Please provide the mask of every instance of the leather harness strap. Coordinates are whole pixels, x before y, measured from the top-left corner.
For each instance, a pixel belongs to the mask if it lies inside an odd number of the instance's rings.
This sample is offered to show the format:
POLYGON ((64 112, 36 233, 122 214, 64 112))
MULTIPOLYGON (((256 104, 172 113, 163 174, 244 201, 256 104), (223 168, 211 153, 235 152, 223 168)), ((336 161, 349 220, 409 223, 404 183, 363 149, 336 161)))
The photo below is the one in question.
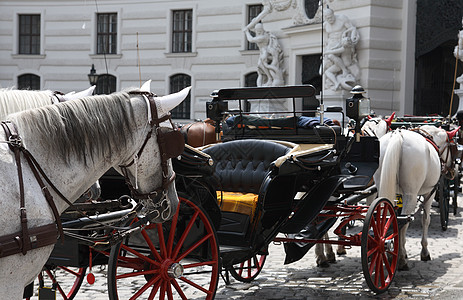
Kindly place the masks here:
MULTIPOLYGON (((19 235, 14 237, 19 247, 20 252, 25 255, 30 250, 35 248, 37 243, 36 238, 32 238, 27 225, 27 216, 25 204, 25 199, 24 184, 21 160, 21 154, 22 152, 44 194, 45 198, 53 213, 56 225, 55 224, 49 224, 54 226, 56 233, 56 226, 60 237, 64 237, 63 229, 62 226, 58 211, 51 195, 47 187, 44 183, 37 169, 37 165, 32 162, 35 160, 30 153, 22 145, 22 143, 16 128, 12 122, 8 121, 2 121, 2 126, 8 138, 9 148, 13 151, 17 167, 20 193, 20 213, 21 231, 19 235)), ((58 234, 53 235, 53 243, 56 242, 58 234)), ((48 225, 39 228, 45 227, 49 229, 48 225)))

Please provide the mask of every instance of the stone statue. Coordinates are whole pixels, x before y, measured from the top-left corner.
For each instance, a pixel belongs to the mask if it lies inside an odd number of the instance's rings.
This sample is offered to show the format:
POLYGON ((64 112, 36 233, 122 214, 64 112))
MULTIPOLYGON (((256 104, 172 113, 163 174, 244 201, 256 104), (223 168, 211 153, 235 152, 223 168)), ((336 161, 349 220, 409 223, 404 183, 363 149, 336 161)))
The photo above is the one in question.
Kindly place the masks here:
POLYGON ((323 68, 321 73, 324 79, 324 88, 335 91, 341 88, 347 90, 351 90, 353 86, 357 83, 359 73, 359 69, 355 47, 358 43, 359 39, 359 34, 356 28, 345 15, 335 15, 332 9, 327 7, 324 11, 324 16, 325 20, 323 26, 327 38, 324 44, 323 68))
POLYGON ((256 43, 259 49, 260 53, 257 66, 257 71, 258 75, 257 82, 257 86, 280 86, 284 85, 283 53, 276 36, 269 32, 264 30, 263 24, 259 22, 255 26, 254 28, 248 28, 248 25, 245 29, 246 36, 249 42, 256 43), (253 37, 250 32, 251 30, 256 34, 253 37))
POLYGON ((250 30, 255 27, 258 23, 262 21, 264 17, 271 13, 274 9, 277 11, 283 11, 288 9, 291 7, 295 8, 297 6, 297 2, 295 2, 299 0, 284 0, 280 1, 276 0, 263 0, 262 3, 263 8, 261 12, 254 18, 251 21, 245 28, 245 30, 250 30))
MULTIPOLYGON (((454 50, 454 56, 462 61, 463 61, 463 30, 460 30, 458 34, 458 43, 454 50)), ((462 89, 463 78, 463 74, 456 78, 456 80, 460 85, 460 89, 462 89)), ((462 27, 463 25, 463 17, 462 19, 462 27)))

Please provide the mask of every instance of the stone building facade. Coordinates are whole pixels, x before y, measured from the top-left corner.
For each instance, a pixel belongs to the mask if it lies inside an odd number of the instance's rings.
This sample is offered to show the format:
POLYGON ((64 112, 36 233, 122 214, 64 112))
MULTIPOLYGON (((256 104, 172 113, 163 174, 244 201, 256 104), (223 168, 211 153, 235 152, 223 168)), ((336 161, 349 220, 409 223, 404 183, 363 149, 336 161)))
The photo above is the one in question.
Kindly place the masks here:
MULTIPOLYGON (((285 85, 313 83, 326 105, 340 105, 349 94, 347 89, 323 90, 319 73, 324 35, 318 0, 244 0, 228 1, 206 0, 136 0, 132 1, 110 0, 53 0, 43 1, 21 0, 2 0, 0 4, 0 87, 6 88, 14 86, 58 90, 65 92, 85 89, 90 85, 87 76, 92 65, 101 78, 96 90, 107 92, 139 85, 148 79, 152 79, 151 90, 161 96, 190 83, 193 87, 189 101, 175 116, 182 121, 205 117, 205 104, 213 90, 228 87, 252 86, 255 82, 260 49, 249 44, 244 29, 259 13, 270 7, 260 20, 268 31, 276 37, 281 46, 285 85)), ((360 37, 355 47, 358 64, 358 82, 367 90, 375 113, 386 115, 394 111, 399 115, 407 114, 444 113, 449 109, 455 62, 451 52, 457 43, 457 35, 461 27, 461 1, 411 0, 324 0, 324 6, 328 5, 336 14, 346 16, 356 28, 360 37)))

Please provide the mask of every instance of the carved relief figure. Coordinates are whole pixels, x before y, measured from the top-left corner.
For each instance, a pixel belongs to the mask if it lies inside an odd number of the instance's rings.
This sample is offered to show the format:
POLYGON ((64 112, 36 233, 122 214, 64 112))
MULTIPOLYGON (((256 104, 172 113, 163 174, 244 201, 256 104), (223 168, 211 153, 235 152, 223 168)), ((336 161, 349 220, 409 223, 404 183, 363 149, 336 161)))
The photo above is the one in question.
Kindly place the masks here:
MULTIPOLYGON (((454 56, 462 61, 463 61, 463 30, 460 30, 458 34, 458 43, 454 50, 454 56)), ((460 82, 460 89, 463 82, 463 74, 456 78, 456 80, 459 84, 460 82)), ((463 25, 463 17, 462 19, 462 27, 463 25)))
POLYGON ((297 6, 297 2, 295 2, 299 0, 285 0, 281 1, 275 0, 263 0, 262 2, 263 8, 261 12, 253 19, 251 21, 245 28, 245 30, 249 30, 254 28, 258 23, 262 21, 264 17, 271 13, 274 9, 277 11, 283 11, 288 9, 291 7, 295 8, 297 6))
POLYGON ((262 23, 257 23, 254 28, 248 28, 248 25, 245 29, 246 36, 249 42, 256 43, 259 49, 260 53, 257 68, 258 77, 257 80, 257 86, 279 86, 284 85, 283 53, 276 36, 269 32, 264 30, 262 23), (255 36, 251 36, 250 30, 255 31, 255 36))
POLYGON ((345 15, 335 15, 332 9, 326 8, 324 12, 325 21, 323 25, 324 30, 327 37, 324 47, 324 57, 322 74, 324 78, 324 88, 336 91, 341 87, 346 90, 350 90, 357 82, 357 78, 359 74, 359 68, 355 48, 359 40, 359 34, 356 28, 345 15))

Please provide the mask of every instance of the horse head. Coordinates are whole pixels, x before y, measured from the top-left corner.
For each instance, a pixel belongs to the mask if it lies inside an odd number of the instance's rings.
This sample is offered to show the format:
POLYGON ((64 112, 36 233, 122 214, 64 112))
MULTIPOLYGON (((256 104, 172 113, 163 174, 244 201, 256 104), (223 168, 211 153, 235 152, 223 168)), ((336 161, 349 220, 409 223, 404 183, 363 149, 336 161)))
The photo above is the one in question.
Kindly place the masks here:
POLYGON ((384 120, 380 117, 374 117, 368 116, 368 119, 362 127, 362 134, 364 135, 371 136, 375 136, 378 138, 380 138, 387 133, 387 132, 390 128, 393 119, 395 115, 395 112, 393 112, 390 117, 384 120))
MULTIPOLYGON (((137 139, 137 143, 136 151, 127 158, 128 162, 116 167, 126 178, 132 191, 132 196, 139 199, 143 204, 146 210, 145 214, 149 214, 153 222, 162 222, 168 220, 175 214, 178 203, 178 197, 173 182, 175 178, 175 174, 172 168, 171 158, 177 157, 183 152, 184 144, 184 140, 180 131, 175 128, 171 121, 169 112, 184 100, 188 94, 191 87, 187 87, 179 92, 161 97, 148 96, 144 95, 144 101, 148 107, 148 122, 144 121, 138 121, 137 128, 141 129, 141 134, 137 139)), ((139 95, 135 101, 132 97, 131 101, 140 104, 140 99, 139 95)), ((136 113, 146 114, 146 108, 135 112, 136 113)))

